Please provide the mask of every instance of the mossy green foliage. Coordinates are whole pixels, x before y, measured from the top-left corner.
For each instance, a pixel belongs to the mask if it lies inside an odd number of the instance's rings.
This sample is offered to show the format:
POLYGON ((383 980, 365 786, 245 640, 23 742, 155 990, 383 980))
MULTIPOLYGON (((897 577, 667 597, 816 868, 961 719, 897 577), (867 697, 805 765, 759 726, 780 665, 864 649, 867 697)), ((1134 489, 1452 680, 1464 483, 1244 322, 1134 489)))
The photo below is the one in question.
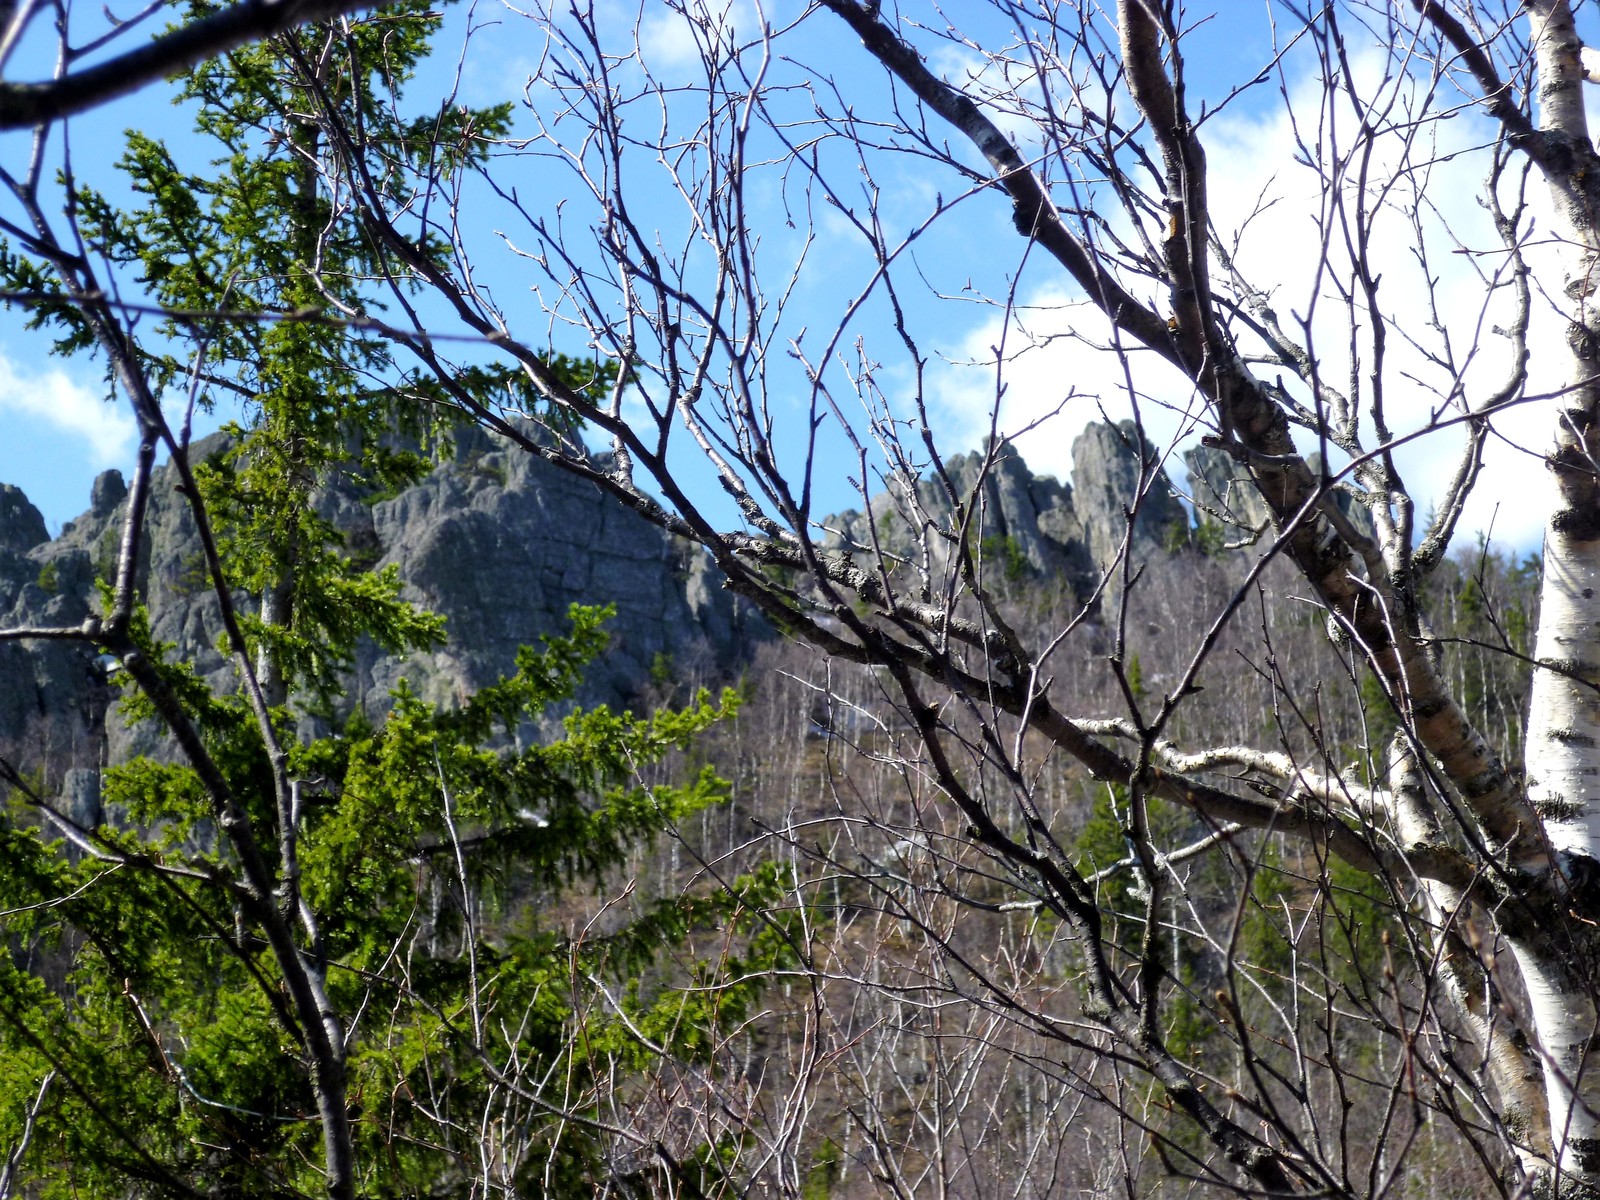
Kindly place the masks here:
POLYGON ((828 1200, 840 1179, 843 1154, 839 1146, 830 1138, 825 1138, 814 1153, 811 1168, 807 1173, 801 1200, 828 1200))
POLYGON ((1032 568, 1020 544, 1013 535, 990 534, 980 540, 981 557, 991 570, 998 570, 1004 580, 1011 584, 1020 583, 1032 573, 1032 568))
POLYGON ((1147 694, 1142 664, 1138 654, 1132 654, 1129 659, 1126 670, 1126 679, 1129 692, 1135 700, 1143 700, 1147 694))
POLYGON ((1219 557, 1227 551, 1228 529, 1219 521, 1205 514, 1201 514, 1193 530, 1192 539, 1195 547, 1205 557, 1219 557))
MULTIPOLYGON (((240 403, 227 448, 194 469, 193 500, 216 539, 188 586, 224 591, 238 608, 243 646, 225 637, 222 652, 276 682, 262 690, 293 794, 297 874, 291 881, 270 749, 259 712, 157 643, 141 610, 130 634, 204 744, 205 775, 192 756, 126 762, 104 773, 103 798, 126 822, 94 832, 100 855, 70 855, 39 825, 37 788, 19 778, 0 825, 0 1147, 20 1148, 21 1192, 38 1198, 321 1195, 323 1139, 307 1043, 263 906, 279 905, 300 961, 321 978, 346 1043, 345 1102, 355 1129, 358 1191, 369 1196, 444 1195, 477 1169, 487 1119, 521 1195, 592 1195, 605 1170, 598 1109, 668 1059, 705 1061, 723 1023, 745 1015, 770 969, 795 957, 792 921, 774 912, 790 881, 772 866, 681 896, 592 899, 680 819, 728 796, 720 778, 673 765, 699 734, 735 711, 733 692, 646 715, 568 709, 587 663, 605 647, 604 609, 573 608, 570 631, 520 655, 515 673, 453 707, 438 707, 400 686, 381 721, 356 714, 326 738, 295 739, 303 709, 329 715, 360 642, 401 654, 440 643, 443 621, 406 601, 396 572, 350 553, 317 499, 332 486, 371 501, 415 482, 440 450, 439 389, 401 366, 365 323, 406 294, 404 270, 391 293, 370 232, 330 196, 316 164, 330 151, 319 110, 363 131, 360 171, 380 193, 424 175, 436 185, 460 179, 508 126, 509 108, 432 107, 408 117, 403 91, 440 17, 412 2, 330 28, 308 27, 205 63, 182 84, 200 136, 181 151, 132 132, 122 162, 138 202, 125 212, 90 190, 76 198, 95 246, 178 316, 129 333, 129 349, 157 394, 188 391, 202 409, 228 396, 240 403), (241 814, 279 889, 268 899, 250 895, 239 866, 243 843, 224 826, 241 814)), ((54 268, 0 247, 0 281, 40 296, 31 318, 54 328, 63 353, 93 348, 90 326, 64 298, 54 268)), ((543 403, 522 374, 467 364, 454 380, 466 393, 534 409, 543 403)), ((569 388, 594 395, 616 382, 616 369, 552 354, 547 362, 569 388)), ((130 691, 123 719, 158 723, 158 705, 130 691)), ((422 225, 411 232, 423 261, 450 248, 422 225)))
MULTIPOLYGON (((763 867, 720 889, 621 905, 604 933, 586 937, 540 918, 541 908, 572 889, 598 889, 634 853, 686 815, 726 799, 727 785, 708 771, 646 786, 639 776, 734 710, 732 692, 645 717, 599 709, 568 714, 561 738, 514 748, 508 736, 572 694, 587 660, 603 646, 602 610, 574 609, 572 631, 521 657, 515 674, 451 711, 430 707, 402 688, 384 722, 293 747, 292 776, 307 783, 300 853, 304 898, 318 915, 331 999, 351 1021, 350 1092, 366 1195, 428 1193, 470 1152, 450 1131, 481 1118, 499 1071, 518 1063, 523 1082, 561 1078, 560 1099, 582 1126, 603 1081, 644 1075, 662 1056, 704 1060, 721 1028, 750 1011, 764 974, 795 959, 791 923, 772 916, 790 881, 777 867, 763 867), (471 1012, 494 1016, 478 1042, 471 1012), (715 946, 709 957, 692 949, 701 937, 715 946)), ((104 843, 128 859, 73 862, 15 815, 0 825, 0 898, 9 952, 0 956, 0 1138, 14 1146, 41 1079, 56 1072, 23 1166, 38 1196, 116 1196, 163 1177, 218 1194, 316 1193, 320 1136, 308 1074, 272 955, 239 909, 226 849, 210 826, 204 790, 190 768, 139 760, 106 773, 105 798, 161 837, 101 830, 104 843)), ((263 753, 243 705, 216 699, 206 714, 206 737, 237 795, 259 795, 263 753)), ((599 1168, 599 1144, 568 1127, 556 1165, 574 1188, 599 1168)), ((555 1130, 565 1122, 534 1107, 526 1120, 555 1130)))

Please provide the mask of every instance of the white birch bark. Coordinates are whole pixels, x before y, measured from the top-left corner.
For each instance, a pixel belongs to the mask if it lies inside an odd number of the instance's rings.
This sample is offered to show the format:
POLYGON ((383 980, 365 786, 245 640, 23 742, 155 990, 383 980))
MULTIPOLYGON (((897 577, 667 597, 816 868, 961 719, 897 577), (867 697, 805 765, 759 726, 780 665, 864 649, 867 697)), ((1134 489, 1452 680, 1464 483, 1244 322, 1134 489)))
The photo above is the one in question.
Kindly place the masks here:
MULTIPOLYGON (((1561 239, 1567 302, 1567 387, 1561 399, 1555 447, 1548 460, 1558 493, 1547 530, 1535 671, 1525 748, 1529 798, 1542 823, 1541 846, 1525 846, 1520 858, 1564 893, 1593 879, 1600 854, 1600 651, 1600 498, 1595 471, 1597 394, 1595 381, 1600 328, 1594 304, 1600 241, 1588 168, 1595 160, 1584 111, 1582 50, 1567 0, 1536 0, 1528 6, 1538 77, 1538 128, 1549 141, 1539 157, 1553 202, 1556 230, 1561 239)), ((1513 937, 1512 950, 1521 971, 1544 1072, 1552 1141, 1563 1191, 1600 1192, 1600 1072, 1590 1060, 1598 1013, 1583 956, 1542 941, 1513 937)))
POLYGON ((1600 1108, 1600 1070, 1589 1051, 1595 1030, 1596 1007, 1582 982, 1581 973, 1549 955, 1537 952, 1514 938, 1510 944, 1522 974, 1543 1065, 1552 1144, 1561 1179, 1560 1194, 1600 1195, 1600 1124, 1596 1115, 1600 1108))
POLYGON ((1540 622, 1534 651, 1540 667, 1534 674, 1526 749, 1530 798, 1542 819, 1546 841, 1560 862, 1570 862, 1574 856, 1600 860, 1600 712, 1600 594, 1600 540, 1572 538, 1551 529, 1546 536, 1540 622))
MULTIPOLYGON (((1525 1181, 1532 1183, 1550 1178, 1553 1148, 1548 1137, 1549 1111, 1540 1066, 1512 1039, 1510 1026, 1494 1012, 1482 987, 1475 984, 1472 964, 1463 960, 1459 939, 1452 939, 1452 928, 1469 907, 1461 890, 1438 881, 1422 879, 1419 888, 1429 926, 1432 930, 1437 982, 1478 1047, 1498 1097, 1500 1117, 1512 1135, 1513 1147, 1525 1181)), ((1443 838, 1444 830, 1424 791, 1423 775, 1408 735, 1398 734, 1391 751, 1390 791, 1379 793, 1401 850, 1410 851, 1443 838)))
MULTIPOLYGON (((1529 796, 1542 819, 1545 842, 1554 853, 1553 869, 1563 872, 1567 881, 1592 879, 1600 846, 1600 690, 1600 538, 1570 535, 1553 526, 1546 535, 1540 623, 1534 652, 1540 666, 1535 670, 1526 743, 1529 796)), ((1589 1052, 1597 1030, 1597 1009, 1583 962, 1517 937, 1510 944, 1524 981, 1532 1024, 1543 1063, 1552 1141, 1562 1177, 1600 1189, 1600 1067, 1589 1052)))

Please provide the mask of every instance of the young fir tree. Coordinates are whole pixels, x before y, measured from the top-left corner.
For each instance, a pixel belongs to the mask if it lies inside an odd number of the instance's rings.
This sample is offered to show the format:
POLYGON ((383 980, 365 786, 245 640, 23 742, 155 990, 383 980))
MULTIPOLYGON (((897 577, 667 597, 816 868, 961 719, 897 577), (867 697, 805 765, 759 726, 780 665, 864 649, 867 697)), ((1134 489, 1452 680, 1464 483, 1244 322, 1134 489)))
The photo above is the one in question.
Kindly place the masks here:
MULTIPOLYGON (((761 972, 792 954, 785 924, 765 916, 783 882, 769 869, 713 893, 614 907, 604 933, 575 941, 537 919, 540 905, 573 884, 601 887, 632 852, 726 791, 709 770, 676 784, 644 784, 641 775, 733 709, 732 695, 639 719, 602 710, 567 716, 561 740, 525 747, 515 734, 572 693, 604 640, 602 610, 574 609, 571 632, 521 656, 515 675, 446 712, 401 689, 381 724, 353 721, 328 738, 296 741, 295 708, 326 705, 361 637, 398 653, 442 639, 442 622, 404 602, 393 569, 375 572, 350 556, 314 500, 336 482, 379 496, 426 471, 427 430, 397 423, 422 392, 381 344, 339 317, 369 310, 380 265, 358 223, 324 187, 327 146, 302 114, 314 106, 289 63, 366 134, 359 169, 376 174, 426 168, 445 178, 468 168, 507 114, 445 107, 407 121, 400 92, 423 58, 438 19, 416 3, 334 27, 306 29, 199 67, 182 88, 218 157, 196 173, 158 141, 133 133, 123 165, 143 204, 128 212, 87 191, 76 198, 106 262, 140 274, 173 317, 143 343, 106 307, 82 304, 91 265, 59 252, 43 232, 18 239, 0 261, 8 286, 62 299, 36 312, 59 327, 63 352, 99 347, 139 414, 146 449, 128 504, 131 536, 88 636, 122 663, 127 716, 165 725, 180 753, 111 767, 102 790, 131 823, 83 832, 81 859, 45 839, 35 814, 50 798, 13 769, 11 814, 0 824, 0 1137, 11 1152, 0 1190, 49 1197, 156 1195, 418 1195, 477 1189, 574 1196, 652 1160, 693 1191, 709 1184, 658 1141, 608 1123, 601 1110, 669 1056, 705 1057, 718 1024, 746 1008, 761 972), (167 444, 197 524, 240 688, 217 695, 152 637, 131 593, 154 444, 167 444), (196 463, 152 397, 187 389, 193 403, 231 395, 243 412, 222 455, 196 463), (716 928, 730 984, 685 949, 670 987, 658 963, 704 928, 716 928)), ((613 374, 552 356, 573 387, 605 387, 613 374)), ((462 386, 516 399, 515 379, 468 370, 462 386)))

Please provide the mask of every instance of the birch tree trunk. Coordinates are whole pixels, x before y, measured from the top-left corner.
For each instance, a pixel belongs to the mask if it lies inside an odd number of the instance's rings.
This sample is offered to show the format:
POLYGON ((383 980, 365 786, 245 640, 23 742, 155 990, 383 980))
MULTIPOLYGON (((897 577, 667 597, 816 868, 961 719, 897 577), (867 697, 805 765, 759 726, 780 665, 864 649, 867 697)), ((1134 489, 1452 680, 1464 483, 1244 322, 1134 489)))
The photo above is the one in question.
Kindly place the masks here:
MULTIPOLYGON (((1542 821, 1542 854, 1521 855, 1578 914, 1592 920, 1600 871, 1600 543, 1600 486, 1595 467, 1600 440, 1600 320, 1595 297, 1600 278, 1600 214, 1594 177, 1597 160, 1584 109, 1582 48, 1567 0, 1540 0, 1527 6, 1537 73, 1539 160, 1549 188, 1560 242, 1569 360, 1549 465, 1556 492, 1544 544, 1544 571, 1526 747, 1528 796, 1542 821)), ((1554 1153, 1562 1175, 1591 1191, 1600 1188, 1600 1076, 1591 1051, 1598 1031, 1592 937, 1582 937, 1578 947, 1512 941, 1526 987, 1543 1064, 1554 1153)))

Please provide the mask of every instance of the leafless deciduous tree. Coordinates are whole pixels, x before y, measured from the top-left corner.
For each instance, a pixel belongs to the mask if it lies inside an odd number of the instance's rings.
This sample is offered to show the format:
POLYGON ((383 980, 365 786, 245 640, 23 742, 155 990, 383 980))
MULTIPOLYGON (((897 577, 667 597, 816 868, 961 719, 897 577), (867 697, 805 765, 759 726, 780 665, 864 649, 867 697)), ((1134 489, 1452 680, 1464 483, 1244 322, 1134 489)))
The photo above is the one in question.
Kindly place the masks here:
MULTIPOLYGON (((520 360, 542 394, 614 439, 604 462, 569 443, 530 443, 712 551, 734 588, 828 654, 877 667, 919 739, 917 754, 987 863, 1064 927, 1082 958, 1079 1027, 1050 1029, 1066 1044, 1103 1044, 1147 1073, 1250 1190, 1359 1192, 1392 1169, 1332 1151, 1319 1121, 1281 1098, 1311 1088, 1316 1069, 1274 1079, 1253 1067, 1226 1089, 1173 1049, 1163 1016, 1174 982, 1162 932, 1185 893, 1153 817, 1159 803, 1198 813, 1216 846, 1237 826, 1294 839, 1306 863, 1336 859, 1385 883, 1425 991, 1391 998, 1411 1056, 1396 1088, 1416 1098, 1428 1040, 1470 1033, 1477 1057, 1428 1060, 1437 1086, 1467 1087, 1508 1180, 1583 1189, 1600 1184, 1600 1083, 1587 1051, 1596 1031, 1593 805, 1597 531, 1594 273, 1600 242, 1582 46, 1568 6, 1281 9, 1268 55, 1229 87, 1186 50, 1205 30, 1188 11, 1124 0, 1113 14, 1006 3, 955 26, 950 14, 828 0, 790 29, 693 6, 679 15, 691 47, 667 75, 651 76, 650 49, 588 9, 536 18, 542 65, 527 94, 532 135, 492 165, 513 241, 538 271, 543 320, 577 330, 593 349, 630 367, 609 405, 584 403, 542 369, 518 307, 498 307, 463 255, 448 266, 420 255, 416 205, 370 177, 340 181, 409 278, 427 284, 463 324, 520 360), (1190 649, 1160 697, 1139 695, 1126 671, 1142 634, 1124 621, 1141 563, 1102 562, 1122 713, 1075 713, 1056 697, 1091 608, 1030 639, 1007 617, 969 530, 982 529, 976 494, 947 493, 944 513, 929 513, 913 490, 888 491, 915 547, 829 540, 812 497, 815 474, 846 464, 870 510, 879 477, 949 479, 932 439, 925 300, 959 291, 918 275, 917 246, 956 222, 972 255, 1011 258, 1008 291, 976 292, 1004 310, 1022 301, 1021 275, 1053 276, 1076 307, 1065 332, 1115 360, 1131 400, 1173 402, 1248 474, 1271 520, 1230 597, 1197 628, 1161 630, 1190 649), (1554 483, 1523 772, 1496 750, 1450 683, 1424 594, 1455 536, 1498 422, 1550 424, 1554 483), (1281 731, 1261 744, 1183 746, 1174 740, 1215 647, 1279 559, 1399 716, 1397 735, 1370 772, 1345 773, 1334 748, 1281 731), (1298 296, 1250 259, 1251 214, 1214 212, 1207 149, 1221 111, 1258 104, 1276 79, 1299 167, 1315 178, 1314 209, 1297 233, 1317 244, 1314 278, 1298 296), (1140 938, 1120 956, 1085 871, 1036 802, 1040 764, 1061 755, 1127 790, 1119 818, 1140 882, 1140 938), (823 339, 793 327, 811 248, 845 236, 864 260, 823 339), (1443 121, 1474 119, 1486 223, 1460 228, 1435 192, 1443 121), (1458 252, 1477 263, 1480 325, 1464 331, 1437 292, 1439 254, 1458 252), (1403 474, 1403 446, 1422 438, 1457 457, 1425 520, 1403 474), (1390 304, 1380 253, 1396 222, 1428 286, 1390 304), (680 440, 710 463, 739 512, 730 528, 685 483, 680 440), (892 181, 914 171, 934 189, 911 219, 892 181), (528 163, 565 203, 541 208, 515 181, 528 163), (841 48, 827 67, 786 50, 804 34, 841 48), (816 228, 816 242, 767 229, 777 212, 816 228), (796 454, 780 399, 809 412, 796 454), (1185 393, 1161 392, 1144 359, 1184 381, 1185 393), (1348 464, 1335 479, 1307 458, 1314 448, 1348 464), (1353 492, 1365 521, 1338 505, 1339 491, 1353 492), (1537 342, 1547 317, 1564 336, 1537 342)), ((405 340, 447 386, 452 372, 420 324, 405 340)), ((1339 1008, 1331 980, 1297 980, 1291 992, 1339 1008)), ((993 355, 998 405, 1013 357, 1003 344, 993 355)), ((1226 992, 1206 1004, 1218 1025, 1234 1016, 1226 992)), ((473 213, 466 195, 441 198, 458 221, 473 213)), ((1057 1015, 1044 1001, 1025 1010, 1045 1028, 1057 1015)), ((1313 699, 1289 697, 1314 734, 1313 699)), ((970 963, 972 987, 1005 994, 970 963)))
MULTIPOLYGON (((951 1010, 944 1032, 1039 1065, 1041 1121, 1063 1123, 1080 1095, 1115 1109, 1174 1172, 1254 1194, 1388 1194, 1427 1163, 1434 1122, 1448 1124, 1505 1194, 1600 1194, 1600 956, 1600 372, 1600 169, 1582 96, 1589 58, 1568 2, 1273 5, 1252 51, 1241 17, 1134 0, 1105 9, 1010 1, 961 8, 823 0, 800 14, 690 3, 623 16, 604 6, 540 7, 505 19, 531 66, 517 136, 499 140, 476 176, 378 171, 335 102, 307 115, 327 203, 358 216, 386 265, 366 306, 334 288, 316 318, 377 329, 408 350, 450 404, 709 550, 737 593, 834 660, 870 667, 881 715, 863 697, 842 733, 903 777, 896 806, 868 812, 840 785, 838 819, 875 835, 853 847, 791 825, 781 837, 853 876, 839 911, 889 914, 918 946, 886 984, 899 1032, 951 1010), (991 432, 1015 430, 1014 405, 1037 401, 1033 447, 1077 407, 1128 406, 1177 433, 1149 446, 1121 546, 1098 562, 1099 581, 1041 617, 1009 601, 979 487, 961 487, 933 437, 962 321, 950 309, 992 322, 985 360, 991 432), (1503 442, 1542 462, 1550 490, 1536 640, 1530 648, 1489 605, 1487 645, 1457 646, 1436 582, 1480 492, 1525 506, 1528 474, 1503 442), (1263 517, 1253 543, 1206 560, 1207 585, 1165 602, 1136 521, 1180 435, 1222 451, 1263 517), (465 386, 448 337, 522 367, 549 425, 542 437, 465 386), (1095 864, 1050 789, 1085 775, 1102 782, 1117 853, 1095 864), (1467 653, 1531 666, 1527 712, 1489 719, 1467 653), (579 344, 624 368, 607 400, 576 392, 545 361, 550 342, 579 344), (1243 670, 1264 688, 1264 709, 1227 727, 1217 690, 1243 670), (866 522, 831 530, 823 477, 852 478, 866 522), (1281 158, 1254 196, 1238 194, 1252 139, 1281 158), (595 454, 569 418, 611 442, 595 454), (1352 1049, 1353 1025, 1381 1031, 1352 1049)), ((958 1056, 916 1075, 891 1041, 838 1043, 877 1176, 907 1195, 946 1177, 902 1136, 890 1094, 940 1081, 931 1120, 942 1155, 985 1119, 958 1056)), ((297 63, 313 93, 320 65, 297 63)))

